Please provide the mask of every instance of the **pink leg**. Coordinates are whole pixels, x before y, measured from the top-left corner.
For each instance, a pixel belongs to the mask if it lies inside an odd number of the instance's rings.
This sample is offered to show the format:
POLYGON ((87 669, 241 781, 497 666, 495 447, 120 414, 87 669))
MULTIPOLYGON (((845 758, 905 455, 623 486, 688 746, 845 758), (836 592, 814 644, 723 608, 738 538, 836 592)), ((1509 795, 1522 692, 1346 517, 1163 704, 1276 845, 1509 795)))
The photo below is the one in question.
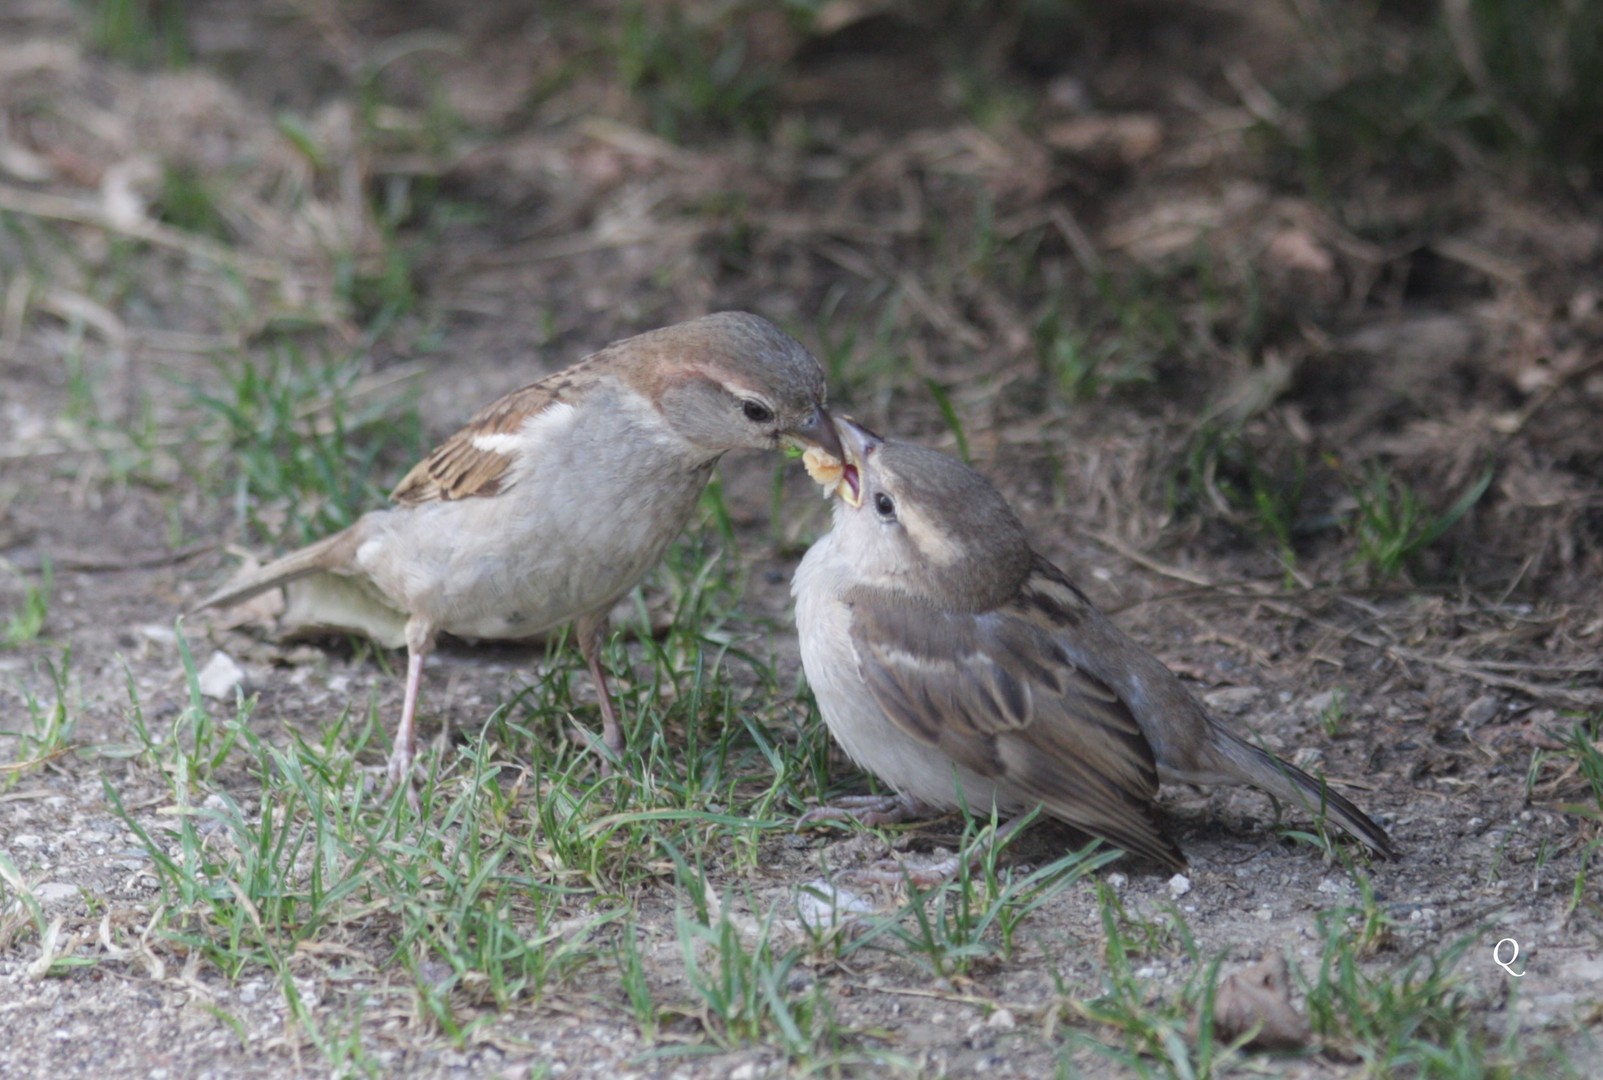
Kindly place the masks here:
MULTIPOLYGON (((585 616, 578 621, 576 629, 581 650, 592 678, 596 684, 603 723, 603 741, 615 756, 621 756, 625 749, 625 739, 610 697, 610 693, 600 661, 600 654, 607 623, 606 614, 596 617, 585 616)), ((603 771, 607 771, 608 767, 604 762, 603 771)))
POLYGON ((420 617, 414 615, 407 623, 408 666, 402 715, 386 771, 385 797, 403 784, 408 792, 409 802, 416 803, 416 792, 413 786, 412 767, 417 751, 416 712, 424 658, 432 646, 434 634, 431 624, 420 617))

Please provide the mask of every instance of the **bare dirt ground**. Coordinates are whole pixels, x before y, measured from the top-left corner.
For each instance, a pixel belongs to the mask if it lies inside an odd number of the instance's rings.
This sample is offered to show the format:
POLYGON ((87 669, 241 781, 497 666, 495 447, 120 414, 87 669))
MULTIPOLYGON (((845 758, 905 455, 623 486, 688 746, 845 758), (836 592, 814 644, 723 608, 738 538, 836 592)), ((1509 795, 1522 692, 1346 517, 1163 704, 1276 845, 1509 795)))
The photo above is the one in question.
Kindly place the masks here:
MULTIPOLYGON (((538 5, 205 2, 186 6, 191 66, 143 68, 93 50, 88 8, 61 0, 19 0, 0 11, 0 630, 0 803, 0 1033, 0 1075, 779 1075, 810 1060, 753 1038, 726 1040, 687 987, 672 866, 614 893, 590 880, 562 900, 553 925, 627 902, 661 1025, 649 1031, 627 1002, 617 958, 605 950, 535 994, 452 997, 453 1031, 417 989, 435 976, 374 908, 300 939, 279 970, 205 960, 130 820, 158 832, 175 821, 170 777, 137 745, 132 702, 158 727, 188 704, 173 620, 235 565, 230 543, 264 551, 307 505, 241 506, 240 450, 196 394, 227 395, 242 366, 295 349, 353 354, 352 409, 416 407, 421 433, 394 433, 359 479, 380 490, 479 405, 620 336, 713 310, 744 307, 779 321, 827 361, 842 406, 870 423, 971 457, 1012 499, 1039 544, 1221 713, 1324 772, 1391 829, 1403 858, 1351 871, 1277 832, 1268 801, 1251 792, 1166 791, 1165 813, 1193 864, 1186 887, 1133 863, 1064 890, 1027 918, 1012 952, 943 979, 903 948, 797 968, 787 989, 822 993, 842 1041, 812 1067, 883 1074, 894 1066, 924 1075, 1177 1074, 1149 1055, 1119 1064, 1091 1044, 1127 1045, 1128 1028, 1080 1005, 1109 990, 1109 892, 1139 927, 1167 927, 1130 966, 1148 1004, 1170 1000, 1214 957, 1226 973, 1278 952, 1315 977, 1337 908, 1380 913, 1363 958, 1382 985, 1422 955, 1442 964, 1444 1016, 1508 1068, 1586 1075, 1603 1023, 1598 790, 1572 740, 1598 739, 1603 636, 1603 228, 1595 193, 1456 167, 1411 184, 1382 169, 1332 177, 1322 199, 1292 180, 1272 87, 1302 62, 1288 16, 1266 4, 1122 5, 1037 41, 1005 19, 977 30, 965 65, 952 62, 953 37, 897 5, 829 5, 805 34, 772 13, 741 9, 753 63, 782 72, 763 135, 674 99, 667 59, 629 90, 588 36, 652 5, 550 16, 538 5), (1485 480, 1463 515, 1382 570, 1385 522, 1364 523, 1368 497, 1439 518, 1485 480), (40 756, 25 737, 58 713, 71 733, 40 756), (1518 981, 1492 961, 1502 938, 1519 942, 1518 981), (31 588, 45 619, 26 630, 31 588)), ((827 517, 799 469, 734 458, 721 468, 738 561, 740 639, 774 674, 749 680, 753 711, 781 737, 806 721, 788 612, 788 575, 827 517)), ((400 703, 394 660, 342 643, 280 644, 200 619, 185 626, 201 663, 218 647, 241 663, 256 733, 271 745, 316 738, 343 709, 393 718, 400 703)), ((756 921, 821 872, 878 858, 887 842, 952 846, 952 822, 906 832, 762 833, 752 854, 709 862, 710 883, 756 921)), ((467 732, 554 666, 573 679, 580 725, 596 718, 573 655, 455 647, 431 663, 429 708, 467 732)), ((1238 1055, 1211 1068, 1302 1076, 1480 1074, 1374 1060, 1356 1035, 1288 1056, 1238 1055)), ((1025 867, 1056 859, 1069 840, 1040 826, 1008 855, 1025 867)), ((239 764, 217 770, 212 786, 247 804, 261 783, 239 764)), ((540 823, 526 800, 503 821, 537 849, 540 823)))

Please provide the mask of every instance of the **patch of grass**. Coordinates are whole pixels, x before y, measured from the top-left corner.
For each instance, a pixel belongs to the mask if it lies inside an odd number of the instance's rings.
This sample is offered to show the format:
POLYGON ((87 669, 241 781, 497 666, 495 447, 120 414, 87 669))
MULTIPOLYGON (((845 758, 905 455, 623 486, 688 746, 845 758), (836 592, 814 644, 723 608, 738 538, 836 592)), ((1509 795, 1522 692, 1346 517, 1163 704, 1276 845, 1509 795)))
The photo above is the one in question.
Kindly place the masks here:
POLYGON ((1307 461, 1298 449, 1277 453, 1262 448, 1238 426, 1206 422, 1197 427, 1186 444, 1183 460, 1167 479, 1166 501, 1171 510, 1218 515, 1244 532, 1268 543, 1286 570, 1287 586, 1294 583, 1298 556, 1296 543, 1315 527, 1304 521, 1303 509, 1308 491, 1307 461))
POLYGON ((95 48, 118 60, 142 67, 182 68, 189 58, 188 30, 186 18, 186 0, 88 0, 90 40, 95 48))
POLYGON ((514 848, 503 830, 482 830, 476 799, 495 793, 475 785, 451 804, 443 830, 429 832, 421 843, 396 845, 396 861, 382 864, 399 904, 400 930, 395 950, 409 970, 426 1013, 459 1046, 469 1031, 457 1017, 459 996, 505 1009, 515 1002, 535 998, 574 975, 603 952, 598 933, 626 909, 592 900, 585 915, 571 915, 571 893, 518 871, 511 858, 514 848), (468 827, 457 835, 458 822, 468 827))
POLYGON ((1073 407, 1112 394, 1130 394, 1138 387, 1163 381, 1167 393, 1174 393, 1170 379, 1185 372, 1208 369, 1216 363, 1220 339, 1250 353, 1262 331, 1253 278, 1245 271, 1224 282, 1209 250, 1200 246, 1155 265, 1102 269, 1073 284, 1050 275, 1041 282, 1039 299, 1032 307, 1032 343, 1039 368, 1060 401, 1073 407))
POLYGON ((796 945, 786 949, 776 940, 774 912, 761 919, 742 920, 737 914, 735 897, 710 892, 704 866, 689 862, 673 845, 664 845, 676 868, 676 881, 685 900, 679 907, 675 920, 687 984, 697 1004, 689 1014, 701 1016, 703 1029, 716 1044, 728 1050, 748 1045, 765 1045, 780 1051, 789 1060, 806 1060, 827 1043, 826 1032, 833 1023, 827 1000, 817 981, 803 971, 804 950, 796 945))
POLYGON ((129 696, 128 719, 145 762, 155 766, 171 777, 180 807, 189 805, 196 786, 210 779, 232 752, 239 737, 248 731, 247 722, 254 705, 254 699, 239 699, 235 717, 221 723, 213 716, 200 691, 198 669, 183 630, 181 617, 175 625, 175 637, 187 693, 186 705, 176 711, 170 726, 166 730, 154 729, 148 724, 130 669, 126 673, 126 684, 129 696))
POLYGON ((853 917, 844 936, 829 926, 815 932, 815 947, 831 949, 836 959, 844 961, 862 949, 885 950, 910 957, 934 979, 959 980, 1013 957, 1016 933, 1026 917, 1118 856, 1113 850, 1098 850, 1095 843, 1037 868, 1014 871, 1000 857, 1024 827, 1019 827, 1000 843, 990 841, 990 827, 968 816, 959 852, 980 851, 977 862, 957 856, 958 871, 951 879, 927 888, 910 879, 905 883, 907 901, 887 914, 853 917))
POLYGON ((1328 702, 1320 712, 1319 721, 1321 729, 1327 737, 1333 739, 1339 736, 1348 717, 1348 703, 1346 689, 1334 688, 1328 702))
POLYGON ((157 428, 151 396, 141 391, 134 401, 111 405, 101 400, 105 395, 105 351, 95 348, 84 319, 76 314, 67 319, 66 338, 60 353, 67 378, 67 397, 62 413, 65 424, 104 467, 108 478, 119 486, 138 482, 157 490, 170 490, 176 470, 172 465, 173 453, 161 444, 179 442, 157 428))
POLYGON ((1294 976, 1304 982, 1309 1020, 1328 1045, 1340 1046, 1344 1054, 1358 1058, 1372 1075, 1456 1078, 1533 1075, 1520 1068, 1527 1056, 1517 1048, 1518 1024, 1508 1024, 1508 1035, 1499 1043, 1475 1017, 1479 1011, 1458 968, 1468 953, 1481 944, 1480 935, 1470 935, 1442 945, 1433 944, 1399 965, 1377 971, 1365 962, 1364 936, 1353 934, 1353 925, 1372 921, 1363 910, 1335 909, 1318 915, 1324 946, 1317 971, 1305 981, 1299 969, 1294 976))
POLYGON ((59 663, 46 658, 42 660, 53 690, 53 701, 47 704, 25 689, 21 692, 27 716, 27 728, 16 731, 0 731, 0 736, 18 739, 16 760, 0 768, 0 788, 14 785, 24 772, 38 768, 69 749, 79 713, 74 705, 70 679, 71 649, 63 647, 59 663))
POLYGON ((966 464, 971 462, 967 437, 961 420, 946 388, 933 379, 926 379, 925 383, 944 421, 956 440, 958 455, 966 464))
POLYGON ((1563 806, 1565 812, 1585 817, 1603 826, 1603 747, 1603 714, 1597 714, 1586 720, 1575 724, 1569 732, 1567 754, 1573 758, 1575 770, 1584 782, 1583 796, 1579 801, 1563 806))
POLYGON ((42 561, 38 581, 25 584, 21 605, 8 615, 4 627, 0 629, 0 649, 14 647, 37 640, 43 631, 49 612, 50 599, 53 588, 53 565, 46 557, 42 561))
POLYGON ((778 73, 768 66, 748 61, 751 10, 739 4, 692 5, 651 3, 631 0, 625 4, 609 50, 620 81, 632 97, 645 102, 652 130, 669 141, 686 141, 707 131, 732 131, 764 136, 776 120, 778 73))
POLYGON ((1120 1045, 1070 1030, 1066 1049, 1086 1048, 1123 1068, 1127 1075, 1142 1077, 1205 1078, 1223 1074, 1241 1058, 1237 1049, 1217 1041, 1213 1031, 1213 1001, 1219 978, 1220 957, 1204 962, 1184 917, 1172 909, 1166 922, 1131 916, 1109 884, 1097 884, 1104 937, 1104 966, 1101 994, 1088 1000, 1076 1000, 1059 981, 1059 993, 1067 1007, 1083 1018, 1111 1030, 1120 1045), (1188 972, 1175 995, 1155 996, 1142 970, 1156 964, 1181 967, 1188 972))
POLYGON ((854 406, 864 412, 883 403, 895 389, 906 384, 909 366, 905 359, 906 339, 902 295, 887 283, 869 290, 848 309, 845 304, 851 292, 840 284, 832 286, 823 299, 814 331, 832 392, 839 391, 838 405, 854 406))
POLYGON ((213 188, 213 180, 191 165, 167 163, 163 166, 156 210, 160 219, 178 228, 228 242, 231 238, 225 214, 213 188))
MULTIPOLYGON (((165 739, 151 734, 136 694, 131 701, 133 726, 156 760, 176 806, 156 824, 129 809, 108 777, 104 793, 113 811, 138 839, 161 890, 162 905, 149 930, 153 939, 199 955, 230 981, 261 968, 275 973, 294 1014, 299 991, 289 974, 297 945, 340 937, 356 925, 389 940, 390 952, 408 973, 422 1013, 446 1036, 460 1045, 472 1027, 458 1016, 464 1002, 492 1002, 499 1008, 539 995, 589 964, 602 951, 596 935, 625 908, 591 901, 581 913, 572 905, 576 890, 545 880, 541 862, 528 860, 521 831, 512 827, 519 788, 487 744, 442 767, 420 795, 427 826, 413 818, 402 795, 376 802, 355 762, 378 725, 352 726, 348 711, 328 727, 317 745, 296 739, 284 749, 265 743, 248 724, 254 701, 240 700, 232 711, 214 716, 200 696, 195 669, 180 634, 190 703, 165 739), (249 797, 216 782, 242 765, 256 784, 249 797)), ((336 1059, 350 1050, 347 1041, 331 1030, 327 1050, 336 1059)))
POLYGON ((319 1011, 305 1004, 293 987, 293 979, 286 976, 285 997, 297 1002, 293 1012, 297 1026, 304 1031, 329 1067, 329 1075, 344 1078, 364 1077, 380 1080, 392 1073, 369 1046, 370 1038, 364 1025, 367 1001, 360 998, 346 1008, 319 1011))
MULTIPOLYGON (((1562 750, 1537 749, 1533 751, 1525 782, 1525 799, 1558 797, 1560 810, 1581 820, 1580 847, 1567 915, 1585 906, 1595 912, 1602 910, 1590 878, 1603 848, 1603 743, 1603 713, 1576 721, 1562 736, 1566 744, 1562 750)), ((1544 845, 1533 872, 1539 875, 1548 861, 1549 852, 1544 845)), ((1548 735, 1558 737, 1560 733, 1552 730, 1548 735)))
POLYGON ((235 356, 217 363, 225 385, 218 391, 194 390, 193 401, 222 424, 222 484, 231 488, 241 526, 276 541, 305 542, 341 529, 366 509, 382 504, 387 490, 377 482, 391 474, 381 463, 420 457, 425 445, 414 401, 399 404, 389 395, 372 395, 363 388, 362 364, 354 357, 313 355, 286 341, 262 355, 235 356))
MULTIPOLYGON (((1554 1046, 1521 1043, 1519 1023, 1509 1023, 1500 1036, 1483 1023, 1484 1009, 1461 970, 1465 959, 1486 944, 1480 932, 1446 942, 1429 942, 1397 961, 1388 957, 1396 942, 1391 918, 1378 903, 1369 880, 1359 874, 1361 904, 1317 913, 1321 956, 1310 974, 1293 962, 1291 972, 1315 1036, 1313 1045, 1340 1059, 1360 1061, 1364 1075, 1468 1080, 1481 1077, 1580 1076, 1561 1061, 1554 1046)), ((1101 996, 1079 999, 1060 983, 1060 1008, 1102 1027, 1104 1034, 1069 1030, 1065 1051, 1087 1049, 1121 1067, 1123 1076, 1200 1078, 1234 1074, 1245 1060, 1241 1045, 1221 1043, 1213 1031, 1214 998, 1222 971, 1222 955, 1204 959, 1183 917, 1171 909, 1166 920, 1132 918, 1109 886, 1099 891, 1106 947, 1101 996), (1185 973, 1174 993, 1157 992, 1149 975, 1177 967, 1185 973)), ((1074 1075, 1066 1057, 1063 1069, 1074 1075)))
MULTIPOLYGON (((1065 402, 1075 404, 1087 402, 1112 389, 1151 381, 1153 356, 1142 346, 1140 337, 1125 338, 1117 334, 1105 336, 1081 328, 1060 308, 1052 307, 1037 321, 1032 338, 1039 364, 1065 402)), ((1125 308, 1124 317, 1132 320, 1139 319, 1139 313, 1125 308)), ((1164 330, 1158 338, 1166 344, 1172 344, 1164 330)))
POLYGON ((26 878, 6 852, 0 850, 0 952, 6 952, 29 931, 42 942, 47 935, 49 923, 26 878))
MULTIPOLYGON (((610 777, 598 776, 597 759, 570 736, 577 726, 593 738, 595 707, 574 701, 576 665, 554 644, 544 666, 554 669, 492 713, 479 731, 434 758, 416 818, 399 795, 380 803, 357 761, 384 759, 377 715, 343 712, 310 744, 292 732, 289 746, 271 746, 252 730, 253 698, 222 709, 199 695, 196 666, 179 631, 188 698, 169 723, 154 727, 130 680, 129 707, 138 765, 158 770, 173 806, 155 817, 130 805, 108 779, 105 798, 149 859, 162 899, 145 937, 157 953, 195 954, 230 981, 264 972, 326 1060, 364 1069, 363 1028, 373 994, 406 994, 432 1030, 455 1045, 468 1045, 478 1024, 598 968, 617 981, 618 1001, 648 1034, 678 1009, 631 943, 631 897, 675 873, 665 851, 714 875, 757 864, 759 838, 790 823, 771 814, 807 776, 816 747, 792 730, 793 704, 775 693, 772 663, 742 647, 749 630, 733 616, 732 579, 718 553, 689 541, 671 552, 660 572, 675 609, 666 631, 610 641, 606 657, 632 746, 610 777), (383 965, 361 977, 374 989, 343 999, 307 1002, 300 954, 307 942, 338 943, 359 930, 365 940, 352 963, 383 965)), ((690 994, 716 1046, 777 1042, 793 1060, 821 1067, 864 1057, 832 1018, 825 989, 807 980, 802 945, 782 944, 771 915, 754 941, 732 898, 722 907, 686 908, 674 932, 694 960, 690 994)))
POLYGON ((1603 13, 1596 5, 1565 0, 1479 0, 1421 5, 1350 4, 1335 0, 1316 0, 1291 5, 1303 22, 1305 62, 1295 66, 1280 91, 1290 108, 1286 116, 1265 126, 1306 189, 1328 198, 1358 177, 1381 171, 1414 179, 1441 179, 1464 165, 1499 161, 1584 188, 1597 184, 1603 137, 1593 119, 1603 108, 1603 13))
POLYGON ((1317 533, 1343 528, 1353 548, 1352 567, 1374 582, 1393 581, 1420 567, 1423 555, 1446 536, 1481 501, 1495 474, 1488 468, 1444 509, 1433 511, 1424 495, 1383 467, 1371 466, 1355 476, 1330 455, 1314 477, 1310 477, 1310 463, 1300 447, 1269 442, 1239 426, 1208 422, 1198 426, 1186 444, 1183 457, 1166 480, 1166 502, 1171 510, 1217 518, 1268 543, 1286 570, 1287 587, 1297 584, 1298 545, 1317 533), (1350 508, 1312 517, 1306 510, 1313 490, 1338 485, 1345 488, 1350 508))
MULTIPOLYGON (((445 195, 436 173, 422 163, 446 162, 467 133, 467 126, 450 106, 448 95, 428 67, 428 54, 446 49, 442 35, 420 34, 405 36, 360 70, 354 91, 357 121, 356 134, 369 183, 361 193, 363 217, 355 234, 337 231, 330 253, 334 297, 370 340, 376 340, 404 316, 414 314, 419 306, 417 260, 439 243, 442 231, 452 223, 482 219, 487 211, 445 195), (426 101, 422 106, 396 101, 387 69, 414 60, 418 79, 426 85, 426 101)), ((275 116, 277 129, 331 189, 348 186, 352 167, 348 148, 321 146, 312 125, 287 110, 275 116)))
POLYGON ((614 938, 613 957, 618 981, 643 1041, 653 1043, 657 1042, 663 1012, 656 1000, 640 945, 642 934, 634 917, 630 915, 625 917, 614 938))
POLYGON ((1400 576, 1417 557, 1457 524, 1482 497, 1490 484, 1493 474, 1489 469, 1442 512, 1432 513, 1418 493, 1402 479, 1380 468, 1370 468, 1357 482, 1349 482, 1349 491, 1358 506, 1352 522, 1353 538, 1358 548, 1353 561, 1373 578, 1383 581, 1393 580, 1400 576))

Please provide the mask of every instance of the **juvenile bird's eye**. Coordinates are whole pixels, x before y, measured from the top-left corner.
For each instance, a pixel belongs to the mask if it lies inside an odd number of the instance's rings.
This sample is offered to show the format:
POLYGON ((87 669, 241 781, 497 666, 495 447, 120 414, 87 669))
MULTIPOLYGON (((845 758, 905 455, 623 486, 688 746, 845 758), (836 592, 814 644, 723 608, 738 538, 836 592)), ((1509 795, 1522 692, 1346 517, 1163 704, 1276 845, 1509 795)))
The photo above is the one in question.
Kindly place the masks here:
POLYGON ((890 520, 895 518, 895 505, 891 497, 882 492, 875 496, 874 504, 877 512, 881 517, 890 520))
POLYGON ((766 423, 772 420, 774 415, 771 409, 756 400, 746 400, 743 404, 743 412, 746 418, 755 423, 766 423))

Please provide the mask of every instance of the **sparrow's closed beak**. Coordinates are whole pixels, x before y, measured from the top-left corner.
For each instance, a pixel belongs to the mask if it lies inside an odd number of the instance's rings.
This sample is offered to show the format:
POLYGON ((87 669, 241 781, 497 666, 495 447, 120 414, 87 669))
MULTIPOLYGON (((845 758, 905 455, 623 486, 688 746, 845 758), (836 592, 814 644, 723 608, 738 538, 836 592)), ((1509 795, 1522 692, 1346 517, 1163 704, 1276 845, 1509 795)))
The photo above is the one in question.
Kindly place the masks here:
POLYGON ((807 419, 789 429, 786 433, 793 438, 816 447, 837 460, 843 459, 842 445, 837 430, 836 422, 824 407, 819 406, 807 419))

